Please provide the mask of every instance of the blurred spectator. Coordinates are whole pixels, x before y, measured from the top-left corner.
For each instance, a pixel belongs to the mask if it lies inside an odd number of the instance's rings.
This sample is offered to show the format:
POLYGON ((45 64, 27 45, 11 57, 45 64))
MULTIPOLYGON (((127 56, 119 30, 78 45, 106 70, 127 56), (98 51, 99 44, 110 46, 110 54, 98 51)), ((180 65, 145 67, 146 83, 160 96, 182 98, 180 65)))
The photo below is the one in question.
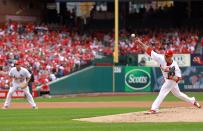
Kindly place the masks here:
POLYGON ((144 57, 142 57, 140 63, 139 61, 138 66, 145 66, 146 62, 146 58, 144 57))
POLYGON ((200 57, 196 56, 198 57, 194 57, 193 59, 193 63, 194 62, 198 64, 203 65, 203 62, 200 57))

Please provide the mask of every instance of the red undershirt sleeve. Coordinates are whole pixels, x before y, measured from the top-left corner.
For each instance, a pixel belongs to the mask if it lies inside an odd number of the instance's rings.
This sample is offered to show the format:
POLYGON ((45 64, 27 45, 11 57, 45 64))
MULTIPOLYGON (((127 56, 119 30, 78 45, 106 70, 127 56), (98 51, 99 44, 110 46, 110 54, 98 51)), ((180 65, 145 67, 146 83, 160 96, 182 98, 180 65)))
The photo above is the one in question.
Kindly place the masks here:
POLYGON ((151 56, 152 48, 150 48, 148 47, 146 51, 146 53, 150 56, 151 56))

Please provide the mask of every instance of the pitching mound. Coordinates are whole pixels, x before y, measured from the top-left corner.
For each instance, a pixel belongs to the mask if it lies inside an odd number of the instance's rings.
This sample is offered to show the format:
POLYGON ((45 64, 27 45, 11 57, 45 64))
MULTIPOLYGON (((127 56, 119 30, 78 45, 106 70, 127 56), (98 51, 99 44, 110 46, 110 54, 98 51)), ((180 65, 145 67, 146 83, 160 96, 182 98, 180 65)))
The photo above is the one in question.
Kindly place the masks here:
POLYGON ((146 111, 141 112, 137 112, 121 114, 112 115, 95 117, 90 118, 86 118, 76 119, 75 120, 91 122, 95 122, 112 123, 121 123, 140 122, 203 122, 203 109, 199 109, 190 107, 179 107, 175 108, 161 109, 159 113, 155 114, 146 114, 145 115, 146 111))

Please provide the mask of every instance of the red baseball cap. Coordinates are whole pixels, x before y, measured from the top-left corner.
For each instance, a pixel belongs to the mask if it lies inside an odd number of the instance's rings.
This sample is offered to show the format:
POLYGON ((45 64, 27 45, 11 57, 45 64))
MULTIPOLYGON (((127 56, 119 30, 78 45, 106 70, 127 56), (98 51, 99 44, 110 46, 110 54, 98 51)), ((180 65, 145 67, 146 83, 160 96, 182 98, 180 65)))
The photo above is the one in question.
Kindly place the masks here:
POLYGON ((167 56, 172 57, 173 55, 173 51, 171 50, 166 50, 165 52, 165 56, 167 56))
POLYGON ((21 63, 19 60, 15 62, 15 65, 20 65, 21 63))

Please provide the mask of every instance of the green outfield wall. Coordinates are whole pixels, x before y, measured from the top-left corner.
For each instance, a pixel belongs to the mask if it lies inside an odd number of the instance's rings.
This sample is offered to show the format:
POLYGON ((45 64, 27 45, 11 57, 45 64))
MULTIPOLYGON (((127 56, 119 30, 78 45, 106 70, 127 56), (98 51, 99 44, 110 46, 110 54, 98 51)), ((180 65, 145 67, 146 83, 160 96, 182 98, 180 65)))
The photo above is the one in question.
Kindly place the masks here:
MULTIPOLYGON (((57 95, 62 94, 67 94, 84 93, 103 92, 112 92, 113 90, 112 74, 112 68, 111 66, 103 67, 96 67, 92 66, 90 67, 89 67, 65 77, 58 81, 50 84, 50 88, 51 94, 57 95)), ((119 80, 120 76, 116 76, 118 79, 119 80)), ((118 82, 117 86, 120 86, 119 82, 118 82)), ((122 91, 119 87, 118 88, 118 90, 122 91)))
MULTIPOLYGON (((159 91, 162 85, 163 85, 164 79, 160 70, 158 67, 149 67, 127 66, 118 66, 114 67, 110 66, 91 66, 77 72, 71 74, 56 81, 49 84, 51 94, 54 95, 72 94, 85 93, 109 92, 144 92, 159 91), (114 76, 113 74, 114 71, 114 76)), ((181 68, 184 80, 179 83, 180 89, 183 91, 203 91, 203 67, 185 67, 181 68)))

